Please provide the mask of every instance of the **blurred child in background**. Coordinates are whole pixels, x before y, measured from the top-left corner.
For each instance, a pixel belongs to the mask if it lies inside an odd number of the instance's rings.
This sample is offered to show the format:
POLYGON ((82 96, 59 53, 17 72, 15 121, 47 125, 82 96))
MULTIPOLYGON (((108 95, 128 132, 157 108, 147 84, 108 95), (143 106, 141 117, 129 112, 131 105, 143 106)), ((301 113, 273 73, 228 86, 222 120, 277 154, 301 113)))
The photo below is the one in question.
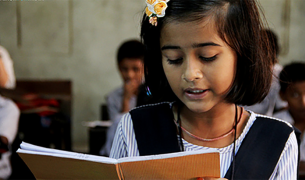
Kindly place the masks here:
POLYGON ((300 168, 305 171, 305 132, 304 134, 305 128, 305 62, 292 62, 284 67, 280 74, 280 87, 281 85, 280 94, 281 98, 288 103, 288 108, 284 110, 278 112, 274 114, 274 117, 282 119, 287 121, 293 125, 302 132, 301 138, 300 153, 300 168))
POLYGON ((107 99, 107 105, 109 117, 112 122, 112 126, 108 128, 106 142, 103 148, 101 149, 100 154, 108 156, 109 155, 112 143, 117 126, 117 125, 124 114, 128 112, 137 105, 139 90, 141 83, 142 85, 144 74, 144 67, 143 63, 144 53, 144 45, 140 41, 136 40, 128 40, 121 44, 118 50, 117 55, 117 61, 119 72, 123 81, 123 85, 115 90, 108 94, 107 99))
MULTIPOLYGON (((11 175, 12 171, 10 160, 11 154, 11 146, 17 134, 19 118, 20 112, 18 108, 15 103, 11 100, 0 95, 0 156, 0 179, 7 179, 11 175)), ((8 52, 4 47, 0 46, 0 87, 3 88, 11 89, 15 87, 15 78, 13 66, 13 62, 8 52)))

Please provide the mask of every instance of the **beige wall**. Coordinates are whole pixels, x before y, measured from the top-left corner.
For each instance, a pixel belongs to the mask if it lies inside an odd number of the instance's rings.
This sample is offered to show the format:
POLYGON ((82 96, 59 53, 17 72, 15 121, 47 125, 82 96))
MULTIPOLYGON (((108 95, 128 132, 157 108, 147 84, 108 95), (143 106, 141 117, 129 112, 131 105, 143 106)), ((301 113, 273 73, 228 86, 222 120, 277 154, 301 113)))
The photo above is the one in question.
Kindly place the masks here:
MULTIPOLYGON (((8 49, 13 59, 17 78, 22 79, 68 79, 73 81, 73 115, 72 132, 74 149, 78 150, 79 146, 86 145, 88 140, 87 129, 82 126, 82 121, 86 121, 99 119, 99 105, 104 102, 104 96, 121 83, 116 67, 115 58, 116 49, 123 40, 138 37, 140 18, 145 5, 145 0, 56 0, 8 1, 0 0, 0 43, 8 49)), ((305 52, 304 47, 305 37, 303 29, 305 28, 305 0, 260 0, 270 26, 280 37, 280 41, 284 51, 280 58, 280 63, 284 64, 294 59, 299 60, 305 60, 305 52)))
POLYGON ((127 1, 117 0, 39 0, 37 1, 0 1, 0 43, 8 49, 14 62, 16 77, 24 79, 68 79, 73 81, 73 117, 72 130, 73 144, 76 149, 80 145, 87 144, 87 129, 81 125, 82 121, 97 120, 100 116, 99 108, 101 103, 105 102, 104 98, 107 93, 121 84, 121 80, 117 72, 115 58, 116 54, 116 50, 122 41, 132 38, 138 38, 139 34, 139 24, 145 2, 141 0, 129 0, 127 1), (17 35, 18 31, 22 32, 17 35))
POLYGON ((279 37, 280 45, 282 49, 279 59, 281 64, 286 64, 293 60, 300 60, 305 61, 305 47, 304 49, 305 41, 305 36, 304 32, 305 28, 305 0, 259 0, 264 10, 266 18, 268 22, 269 27, 276 32, 279 37))

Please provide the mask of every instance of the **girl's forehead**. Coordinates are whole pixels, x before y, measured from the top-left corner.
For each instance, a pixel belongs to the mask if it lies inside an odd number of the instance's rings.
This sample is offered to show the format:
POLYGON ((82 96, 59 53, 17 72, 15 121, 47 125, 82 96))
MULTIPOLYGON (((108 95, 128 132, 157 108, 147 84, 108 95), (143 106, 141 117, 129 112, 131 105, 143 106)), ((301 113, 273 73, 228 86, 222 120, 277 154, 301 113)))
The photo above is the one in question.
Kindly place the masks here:
POLYGON ((215 22, 213 17, 212 16, 208 16, 199 20, 190 20, 188 21, 187 19, 183 20, 176 20, 168 21, 164 22, 163 28, 161 30, 161 34, 165 27, 166 28, 170 27, 174 28, 178 26, 182 27, 195 28, 203 29, 204 28, 214 28, 215 26, 215 22))
POLYGON ((202 41, 215 41, 222 42, 222 39, 219 37, 217 28, 216 27, 214 21, 210 20, 206 20, 202 21, 182 22, 173 21, 175 22, 166 23, 162 29, 161 32, 160 41, 161 45, 164 44, 168 43, 172 45, 183 45, 187 46, 192 44, 193 43, 202 43, 202 41))

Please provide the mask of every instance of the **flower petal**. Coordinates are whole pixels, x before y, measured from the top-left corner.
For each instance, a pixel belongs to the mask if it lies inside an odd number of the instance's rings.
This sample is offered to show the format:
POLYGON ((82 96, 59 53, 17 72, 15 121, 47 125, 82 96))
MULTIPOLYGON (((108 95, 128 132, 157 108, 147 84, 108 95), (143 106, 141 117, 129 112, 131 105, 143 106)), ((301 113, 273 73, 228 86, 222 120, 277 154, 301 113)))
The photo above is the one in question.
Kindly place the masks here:
POLYGON ((146 3, 152 5, 157 1, 155 0, 146 0, 146 3))
POLYGON ((166 14, 164 13, 167 7, 167 4, 166 3, 162 1, 162 2, 157 3, 154 7, 154 10, 158 17, 161 15, 163 15, 160 17, 162 17, 166 14))
POLYGON ((145 10, 147 16, 149 17, 154 13, 152 12, 148 9, 148 8, 147 6, 145 10))

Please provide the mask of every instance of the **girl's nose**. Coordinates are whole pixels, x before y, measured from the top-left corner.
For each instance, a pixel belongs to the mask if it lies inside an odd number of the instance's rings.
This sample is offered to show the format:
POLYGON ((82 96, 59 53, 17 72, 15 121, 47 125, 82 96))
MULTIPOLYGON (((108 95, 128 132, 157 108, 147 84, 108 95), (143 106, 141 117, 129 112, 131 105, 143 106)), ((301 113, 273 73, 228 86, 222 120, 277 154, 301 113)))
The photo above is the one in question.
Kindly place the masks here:
POLYGON ((188 82, 191 82, 202 78, 203 76, 202 70, 199 68, 201 68, 201 64, 198 62, 196 62, 196 60, 191 59, 186 61, 185 70, 182 76, 183 79, 188 82))

